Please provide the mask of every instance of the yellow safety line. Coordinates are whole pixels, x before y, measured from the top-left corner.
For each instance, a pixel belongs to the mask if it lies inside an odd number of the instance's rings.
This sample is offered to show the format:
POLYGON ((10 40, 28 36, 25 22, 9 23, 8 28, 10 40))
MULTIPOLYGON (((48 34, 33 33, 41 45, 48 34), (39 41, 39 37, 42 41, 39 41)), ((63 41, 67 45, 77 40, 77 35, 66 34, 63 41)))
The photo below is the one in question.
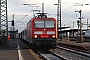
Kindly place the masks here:
POLYGON ((40 56, 38 56, 30 49, 28 49, 29 51, 33 56, 36 60, 43 60, 38 57, 40 56))

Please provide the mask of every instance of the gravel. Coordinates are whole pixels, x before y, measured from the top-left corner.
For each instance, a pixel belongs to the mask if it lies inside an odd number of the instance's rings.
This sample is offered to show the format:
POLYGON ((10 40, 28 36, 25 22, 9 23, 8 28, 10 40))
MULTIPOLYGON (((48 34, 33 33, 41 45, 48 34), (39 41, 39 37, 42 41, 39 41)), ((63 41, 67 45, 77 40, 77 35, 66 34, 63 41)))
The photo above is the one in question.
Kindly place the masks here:
POLYGON ((90 57, 88 57, 77 54, 67 51, 59 49, 55 49, 53 50, 49 50, 54 53, 62 56, 70 60, 90 60, 90 57))

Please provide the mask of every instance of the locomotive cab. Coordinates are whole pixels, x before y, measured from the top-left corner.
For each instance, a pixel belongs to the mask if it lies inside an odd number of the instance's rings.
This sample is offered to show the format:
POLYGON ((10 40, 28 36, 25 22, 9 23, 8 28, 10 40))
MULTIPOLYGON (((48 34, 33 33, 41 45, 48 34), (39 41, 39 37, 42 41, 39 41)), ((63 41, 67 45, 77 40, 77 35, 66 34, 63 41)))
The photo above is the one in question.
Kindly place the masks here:
POLYGON ((57 38, 58 33, 57 35, 57 20, 54 18, 48 18, 46 13, 37 13, 37 14, 33 16, 35 17, 30 20, 32 21, 29 21, 28 25, 27 23, 26 34, 26 38, 29 43, 38 47, 40 46, 45 47, 49 47, 50 48, 55 47, 57 38))

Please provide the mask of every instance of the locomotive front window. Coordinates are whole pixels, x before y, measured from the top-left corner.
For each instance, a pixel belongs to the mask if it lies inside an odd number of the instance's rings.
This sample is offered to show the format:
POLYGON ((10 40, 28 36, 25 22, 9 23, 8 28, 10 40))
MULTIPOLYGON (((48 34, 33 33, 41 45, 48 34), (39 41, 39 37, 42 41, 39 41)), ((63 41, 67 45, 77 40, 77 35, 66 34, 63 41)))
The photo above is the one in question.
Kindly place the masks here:
POLYGON ((54 28, 54 21, 50 20, 52 21, 46 20, 42 20, 44 21, 39 20, 37 21, 35 21, 34 26, 35 24, 35 28, 54 28))
POLYGON ((45 28, 53 28, 54 26, 54 21, 45 21, 45 28))
POLYGON ((35 27, 38 28, 44 28, 44 21, 37 20, 39 21, 35 21, 35 27))

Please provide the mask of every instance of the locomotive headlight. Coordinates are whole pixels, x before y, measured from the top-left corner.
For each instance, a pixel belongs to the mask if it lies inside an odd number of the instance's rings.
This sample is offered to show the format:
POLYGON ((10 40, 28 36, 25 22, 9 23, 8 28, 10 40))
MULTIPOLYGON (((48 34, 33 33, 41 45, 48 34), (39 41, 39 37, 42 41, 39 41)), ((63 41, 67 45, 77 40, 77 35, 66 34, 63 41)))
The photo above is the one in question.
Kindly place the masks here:
POLYGON ((36 38, 37 38, 37 35, 33 36, 36 38))
POLYGON ((54 38, 55 38, 55 35, 51 36, 54 38))

